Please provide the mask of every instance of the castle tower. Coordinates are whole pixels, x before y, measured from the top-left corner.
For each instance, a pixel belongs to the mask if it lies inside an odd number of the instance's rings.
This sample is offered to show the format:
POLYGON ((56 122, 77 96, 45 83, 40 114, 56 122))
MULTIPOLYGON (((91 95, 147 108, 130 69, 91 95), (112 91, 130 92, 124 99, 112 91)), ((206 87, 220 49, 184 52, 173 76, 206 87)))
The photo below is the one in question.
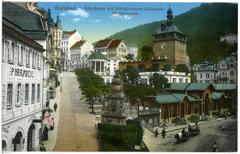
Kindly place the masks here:
POLYGON ((169 8, 167 12, 167 19, 166 23, 161 24, 161 27, 157 30, 155 34, 153 34, 154 39, 153 46, 154 55, 154 59, 159 59, 164 61, 163 65, 164 64, 168 64, 172 66, 173 69, 178 64, 184 64, 188 65, 189 63, 189 59, 187 55, 186 46, 187 39, 185 34, 180 31, 176 25, 174 25, 173 16, 173 12, 169 5, 169 8))
POLYGON ((123 115, 123 104, 124 98, 122 82, 119 71, 116 71, 115 75, 113 78, 111 89, 111 93, 112 92, 108 98, 107 106, 107 110, 102 114, 102 121, 103 123, 107 123, 119 125, 126 125, 126 121, 124 116, 123 115))

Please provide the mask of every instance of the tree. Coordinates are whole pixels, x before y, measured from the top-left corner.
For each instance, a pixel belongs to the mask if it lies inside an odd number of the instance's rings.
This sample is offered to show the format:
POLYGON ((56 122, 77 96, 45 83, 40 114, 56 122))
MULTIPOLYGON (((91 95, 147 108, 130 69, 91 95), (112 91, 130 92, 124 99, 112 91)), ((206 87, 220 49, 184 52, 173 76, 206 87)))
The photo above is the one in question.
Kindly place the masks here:
POLYGON ((146 96, 153 95, 154 93, 151 87, 147 85, 143 84, 124 84, 124 92, 127 96, 129 99, 131 103, 133 103, 137 101, 137 99, 140 99, 142 101, 146 96))
POLYGON ((103 78, 99 77, 100 76, 94 74, 91 70, 87 69, 76 69, 75 72, 76 76, 77 74, 77 79, 79 83, 81 86, 82 93, 90 100, 92 107, 92 113, 93 111, 93 98, 96 97, 100 97, 103 95, 105 95, 110 92, 109 86, 106 86, 103 80, 103 78))
POLYGON ((157 73, 154 73, 150 78, 150 82, 156 93, 163 92, 164 92, 165 88, 169 88, 170 86, 169 82, 168 84, 168 78, 167 80, 164 76, 157 73))
POLYGON ((177 66, 176 64, 176 68, 175 71, 178 72, 182 72, 189 73, 189 70, 185 64, 178 64, 177 66))
POLYGON ((171 71, 171 65, 167 64, 169 65, 163 65, 163 71, 171 71))
POLYGON ((141 56, 143 61, 147 61, 151 60, 151 59, 154 55, 153 48, 150 46, 145 46, 147 45, 143 46, 140 50, 141 50, 141 56))
POLYGON ((134 55, 129 53, 128 55, 127 53, 126 60, 129 60, 127 61, 132 60, 134 59, 134 55))
POLYGON ((139 77, 139 73, 138 69, 134 68, 130 65, 128 65, 126 69, 121 72, 121 76, 124 83, 126 83, 137 84, 138 82, 139 77))

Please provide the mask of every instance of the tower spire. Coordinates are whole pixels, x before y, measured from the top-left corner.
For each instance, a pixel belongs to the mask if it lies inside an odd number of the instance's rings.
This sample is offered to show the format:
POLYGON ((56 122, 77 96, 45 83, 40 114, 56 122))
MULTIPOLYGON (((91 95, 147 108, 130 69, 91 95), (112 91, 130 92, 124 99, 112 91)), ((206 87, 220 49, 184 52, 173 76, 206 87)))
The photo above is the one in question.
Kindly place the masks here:
POLYGON ((167 12, 167 25, 169 26, 173 24, 173 12, 170 6, 170 5, 169 3, 169 8, 167 12))

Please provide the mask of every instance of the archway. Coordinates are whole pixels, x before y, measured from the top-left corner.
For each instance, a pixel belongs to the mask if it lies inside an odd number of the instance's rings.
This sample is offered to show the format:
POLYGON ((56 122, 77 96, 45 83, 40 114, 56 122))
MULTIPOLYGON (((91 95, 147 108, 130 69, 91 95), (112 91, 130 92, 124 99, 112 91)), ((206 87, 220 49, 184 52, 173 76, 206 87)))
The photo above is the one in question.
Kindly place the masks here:
POLYGON ((5 140, 2 140, 2 151, 7 151, 7 144, 5 140))
POLYGON ((13 146, 13 151, 22 151, 23 147, 22 149, 23 145, 22 136, 23 136, 21 132, 20 131, 18 132, 17 133, 15 137, 12 142, 13 146))
POLYGON ((35 130, 34 132, 35 128, 35 126, 33 123, 29 128, 28 132, 27 145, 27 151, 33 151, 33 148, 35 144, 35 130))

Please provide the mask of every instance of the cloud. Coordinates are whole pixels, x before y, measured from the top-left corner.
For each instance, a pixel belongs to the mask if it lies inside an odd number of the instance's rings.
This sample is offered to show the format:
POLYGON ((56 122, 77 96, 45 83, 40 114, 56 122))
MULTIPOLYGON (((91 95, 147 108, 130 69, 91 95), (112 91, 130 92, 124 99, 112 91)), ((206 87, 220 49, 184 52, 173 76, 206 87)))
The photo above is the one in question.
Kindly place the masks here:
POLYGON ((75 9, 77 10, 70 10, 66 12, 61 13, 60 16, 72 15, 73 16, 78 16, 86 18, 89 16, 89 13, 84 10, 80 8, 75 9))
POLYGON ((75 10, 70 10, 67 12, 71 15, 75 16, 79 16, 87 18, 89 15, 89 13, 82 9, 78 8, 75 10))
POLYGON ((73 18, 73 21, 76 22, 80 21, 82 19, 78 18, 73 18))
POLYGON ((127 20, 131 20, 132 18, 132 16, 128 15, 124 15, 117 13, 115 13, 111 15, 110 18, 114 20, 116 19, 127 20))
POLYGON ((102 21, 100 19, 96 19, 91 21, 91 22, 98 23, 102 21))
POLYGON ((68 13, 66 12, 62 13, 61 12, 60 16, 64 16, 68 13))

